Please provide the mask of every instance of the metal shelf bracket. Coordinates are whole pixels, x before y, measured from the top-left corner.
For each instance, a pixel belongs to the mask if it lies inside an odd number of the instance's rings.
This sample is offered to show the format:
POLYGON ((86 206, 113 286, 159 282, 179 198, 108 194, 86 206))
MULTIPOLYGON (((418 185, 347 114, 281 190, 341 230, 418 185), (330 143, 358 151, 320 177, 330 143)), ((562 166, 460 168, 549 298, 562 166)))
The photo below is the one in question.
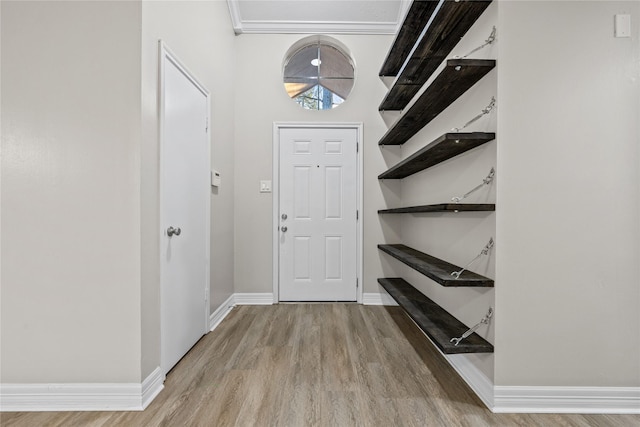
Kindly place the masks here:
POLYGON ((482 183, 477 186, 463 195, 464 196, 456 197, 452 197, 451 201, 452 200, 455 203, 459 203, 464 199, 481 188, 485 185, 489 185, 493 180, 495 175, 495 169, 496 168, 492 167, 488 175, 484 178, 482 183))
POLYGON ((467 264, 461 270, 452 272, 451 274, 455 279, 459 279, 462 273, 467 270, 470 266, 484 255, 485 257, 489 252, 494 245, 494 241, 492 236, 489 241, 476 257, 467 264))
POLYGON ((490 323, 489 321, 493 314, 493 309, 490 307, 487 313, 477 324, 470 328, 465 332, 464 332, 462 336, 458 338, 453 338, 449 341, 456 346, 463 340, 475 332, 481 325, 490 323))

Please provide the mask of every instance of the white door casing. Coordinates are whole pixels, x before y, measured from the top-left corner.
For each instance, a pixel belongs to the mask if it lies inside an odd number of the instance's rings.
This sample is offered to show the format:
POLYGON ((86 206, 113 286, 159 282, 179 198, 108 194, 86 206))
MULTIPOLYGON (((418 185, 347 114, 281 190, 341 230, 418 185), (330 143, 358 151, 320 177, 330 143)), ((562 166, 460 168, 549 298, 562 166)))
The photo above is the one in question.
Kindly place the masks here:
POLYGON ((275 124, 274 129, 274 165, 274 226, 274 291, 275 299, 281 301, 361 301, 361 290, 357 283, 361 274, 360 239, 361 233, 358 212, 361 208, 359 175, 361 159, 357 148, 361 129, 360 124, 295 125, 275 124))
POLYGON ((160 240, 161 296, 161 367, 165 375, 207 331, 208 314, 209 264, 209 185, 210 157, 208 120, 210 108, 209 93, 188 71, 164 45, 160 43, 161 76, 160 81, 160 139, 160 214, 161 236, 160 240), (181 231, 171 236, 167 231, 170 226, 181 231))

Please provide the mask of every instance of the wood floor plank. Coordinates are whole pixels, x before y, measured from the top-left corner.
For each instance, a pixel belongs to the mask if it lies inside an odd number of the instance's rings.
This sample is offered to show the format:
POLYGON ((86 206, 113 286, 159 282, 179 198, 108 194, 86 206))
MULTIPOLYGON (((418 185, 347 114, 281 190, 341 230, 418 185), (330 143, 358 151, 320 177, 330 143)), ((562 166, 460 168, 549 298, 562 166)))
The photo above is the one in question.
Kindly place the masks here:
POLYGON ((361 426, 363 421, 357 408, 357 396, 355 392, 346 391, 326 391, 321 393, 321 425, 326 427, 343 426, 361 426))
POLYGON ((394 399, 388 398, 375 397, 372 393, 359 391, 357 394, 359 406, 358 413, 360 424, 364 426, 382 425, 387 426, 403 426, 403 424, 398 408, 394 399))
POLYGON ((314 387, 307 385, 292 385, 290 390, 277 416, 275 425, 287 427, 312 426, 319 426, 321 422, 321 414, 320 399, 318 397, 318 392, 314 387))
POLYGON ((213 385, 213 390, 207 390, 206 394, 205 405, 196 407, 198 416, 194 422, 178 424, 177 420, 171 425, 212 425, 212 421, 218 425, 231 426, 235 424, 240 412, 247 388, 246 384, 250 381, 252 372, 247 370, 231 370, 224 375, 218 384, 213 385))
POLYGON ((320 387, 322 372, 321 364, 322 354, 321 346, 319 344, 321 341, 321 335, 322 315, 319 311, 317 305, 299 305, 298 309, 300 312, 296 339, 292 348, 292 364, 290 368, 290 383, 292 387, 304 385, 312 388, 316 388, 320 387))
POLYGON ((323 320, 321 324, 320 343, 321 356, 320 363, 321 367, 322 383, 324 390, 340 392, 353 391, 357 386, 356 381, 355 368, 348 349, 347 331, 345 326, 344 319, 340 319, 340 314, 344 313, 344 309, 336 310, 337 305, 324 305, 325 309, 323 320))
POLYGON ((264 359, 258 372, 254 372, 254 375, 260 383, 263 390, 262 400, 257 412, 255 419, 262 420, 270 420, 270 423, 277 424, 277 418, 281 408, 290 398, 291 391, 287 389, 289 370, 291 363, 292 348, 288 347, 265 347, 264 359))
POLYGON ((494 414, 489 411, 415 325, 398 307, 366 306, 351 304, 283 304, 271 306, 244 306, 234 308, 216 330, 202 338, 167 376, 164 389, 144 412, 115 412, 0 413, 0 426, 5 427, 119 427, 199 426, 208 427, 246 426, 309 427, 321 426, 342 427, 401 427, 482 427, 486 426, 561 427, 640 427, 640 415, 494 414))
POLYGON ((348 311, 345 328, 350 332, 350 348, 352 352, 352 357, 370 363, 379 362, 379 356, 376 350, 376 344, 367 328, 366 322, 361 309, 362 305, 350 305, 345 307, 348 311))
POLYGON ((434 404, 426 404, 425 398, 397 398, 395 402, 402 421, 402 425, 409 427, 423 427, 427 425, 435 427, 452 427, 456 425, 457 420, 444 420, 434 404))

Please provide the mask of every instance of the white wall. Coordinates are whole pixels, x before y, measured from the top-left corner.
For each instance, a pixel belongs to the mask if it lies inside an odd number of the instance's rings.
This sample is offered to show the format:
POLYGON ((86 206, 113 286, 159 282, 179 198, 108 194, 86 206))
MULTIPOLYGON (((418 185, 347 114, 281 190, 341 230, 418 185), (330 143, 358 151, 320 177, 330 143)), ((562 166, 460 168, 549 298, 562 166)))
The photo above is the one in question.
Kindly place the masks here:
POLYGON ((497 197, 496 344, 495 385, 564 386, 640 386, 640 178, 639 174, 640 108, 640 5, 636 2, 575 2, 571 1, 537 2, 503 1, 499 9, 499 143, 497 147, 499 178, 497 197), (632 38, 613 38, 613 16, 618 13, 632 14, 632 38))
POLYGON ((16 2, 2 1, 2 35, 2 278, 2 355, 1 378, 2 383, 59 382, 137 382, 140 378, 140 209, 139 205, 140 121, 140 4, 132 2, 16 2))
POLYGON ((364 292, 378 292, 377 278, 382 276, 382 264, 375 244, 385 240, 385 234, 398 232, 380 223, 376 210, 385 206, 384 197, 396 198, 391 194, 384 194, 376 177, 386 167, 377 140, 387 129, 376 108, 386 92, 386 88, 377 75, 392 40, 392 36, 333 36, 349 48, 356 63, 356 82, 349 99, 338 108, 328 111, 306 111, 289 99, 282 83, 281 67, 285 55, 290 46, 304 36, 296 35, 242 35, 236 38, 236 149, 235 153, 236 169, 235 208, 236 212, 235 235, 235 292, 272 292, 272 194, 259 193, 259 180, 272 179, 272 127, 274 121, 329 122, 364 122, 364 140, 361 146, 364 151, 364 272, 364 292))
POLYGON ((223 185, 211 195, 211 306, 212 312, 233 293, 233 170, 234 37, 225 2, 2 2, 2 313, 2 383, 140 382, 160 364, 159 300, 157 94, 158 80, 158 39, 162 38, 212 93, 212 165, 222 173, 223 185))
POLYGON ((210 308, 213 313, 233 292, 233 262, 234 242, 233 238, 234 186, 234 97, 235 77, 233 72, 235 39, 226 2, 218 1, 165 1, 161 2, 147 1, 142 3, 142 109, 143 115, 142 166, 142 212, 143 220, 142 249, 143 271, 142 281, 143 291, 142 378, 149 374, 159 363, 160 336, 159 321, 159 258, 157 249, 159 236, 158 199, 158 101, 157 97, 158 79, 158 40, 161 39, 211 93, 212 166, 222 174, 222 185, 211 192, 211 273, 210 308))

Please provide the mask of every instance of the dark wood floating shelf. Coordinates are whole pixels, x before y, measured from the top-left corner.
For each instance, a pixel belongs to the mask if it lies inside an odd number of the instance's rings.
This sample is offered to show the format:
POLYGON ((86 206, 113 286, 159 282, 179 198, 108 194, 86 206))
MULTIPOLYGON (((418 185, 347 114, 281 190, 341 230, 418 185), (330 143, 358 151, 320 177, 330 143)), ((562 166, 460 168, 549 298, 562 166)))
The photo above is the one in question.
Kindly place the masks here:
POLYGON ((492 353, 494 349, 493 345, 481 337, 475 332, 463 340, 456 346, 450 342, 451 338, 461 337, 469 328, 437 304, 416 289, 402 278, 379 278, 378 282, 442 352, 446 354, 475 353, 492 353))
POLYGON ((401 145, 431 121, 495 67, 497 61, 493 60, 465 59, 450 59, 443 70, 410 107, 392 126, 379 141, 379 145, 401 145))
POLYGON ((463 212, 486 211, 495 211, 495 204, 466 204, 446 203, 444 204, 438 204, 415 206, 408 207, 378 210, 378 214, 393 214, 416 213, 429 213, 431 212, 435 213, 442 212, 463 212))
POLYGON ((440 163, 495 139, 495 133, 471 132, 473 133, 446 133, 430 143, 412 155, 378 176, 379 179, 401 179, 440 163))
POLYGON ((389 52, 385 60, 379 73, 380 77, 391 76, 396 76, 399 72, 412 49, 422 32, 425 25, 429 20, 440 1, 413 1, 400 28, 389 52))
POLYGON ((380 110, 399 110, 403 109, 466 33, 489 5, 491 1, 462 0, 464 1, 442 0, 438 2, 414 1, 400 30, 399 34, 381 71, 381 75, 388 76, 390 71, 395 71, 397 78, 380 106, 380 110), (402 56, 402 65, 397 68, 398 56, 402 56), (431 8, 433 12, 425 18, 424 14, 431 8), (416 26, 416 19, 422 19, 422 25, 416 26), (408 48, 413 48, 410 52, 406 52, 408 48), (438 3, 436 8, 431 3, 438 3), (400 45, 405 42, 410 45, 400 45))
POLYGON ((466 270, 461 274, 460 278, 456 279, 451 275, 452 272, 461 270, 462 268, 437 258, 421 252, 402 244, 381 244, 377 247, 382 251, 388 254, 421 273, 443 286, 450 287, 494 287, 494 281, 493 280, 470 271, 466 270))

